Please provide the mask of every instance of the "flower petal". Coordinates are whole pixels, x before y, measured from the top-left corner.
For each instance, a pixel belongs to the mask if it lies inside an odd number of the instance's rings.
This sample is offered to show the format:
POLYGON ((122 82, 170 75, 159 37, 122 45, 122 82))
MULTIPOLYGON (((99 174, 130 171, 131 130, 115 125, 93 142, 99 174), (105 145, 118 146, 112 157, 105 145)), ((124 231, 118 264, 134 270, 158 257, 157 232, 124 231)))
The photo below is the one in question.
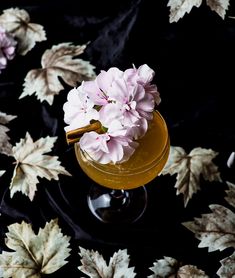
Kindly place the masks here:
POLYGON ((97 105, 104 105, 108 103, 108 99, 107 97, 98 86, 96 80, 92 80, 94 81, 87 81, 82 83, 82 89, 93 102, 97 105))

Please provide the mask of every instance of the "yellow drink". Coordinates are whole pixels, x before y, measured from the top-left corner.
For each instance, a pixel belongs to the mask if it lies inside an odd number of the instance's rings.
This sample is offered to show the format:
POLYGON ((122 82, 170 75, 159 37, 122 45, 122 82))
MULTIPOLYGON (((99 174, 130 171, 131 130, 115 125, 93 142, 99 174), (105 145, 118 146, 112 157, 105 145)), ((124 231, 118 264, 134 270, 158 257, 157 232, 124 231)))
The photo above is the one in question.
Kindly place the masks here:
POLYGON ((79 143, 75 143, 75 151, 77 159, 83 171, 93 180, 97 183, 103 186, 114 189, 130 189, 145 185, 157 176, 163 168, 168 158, 170 146, 168 132, 166 124, 159 112, 155 111, 154 114, 153 119, 149 124, 148 130, 144 137, 139 140, 139 145, 132 156, 125 162, 117 164, 101 164, 93 160, 86 154, 80 150, 79 143))

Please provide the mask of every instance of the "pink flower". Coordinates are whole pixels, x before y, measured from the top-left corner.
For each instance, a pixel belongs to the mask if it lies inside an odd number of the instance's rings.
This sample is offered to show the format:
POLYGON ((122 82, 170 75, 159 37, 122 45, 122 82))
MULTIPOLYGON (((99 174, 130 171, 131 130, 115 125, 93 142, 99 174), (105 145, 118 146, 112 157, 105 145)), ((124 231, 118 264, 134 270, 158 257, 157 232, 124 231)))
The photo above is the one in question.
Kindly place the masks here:
POLYGON ((144 86, 148 84, 152 81, 155 74, 155 73, 148 65, 144 64, 145 65, 142 65, 137 69, 134 67, 130 69, 128 69, 124 72, 125 78, 126 78, 128 82, 134 83, 138 83, 144 86))
POLYGON ((90 99, 92 99, 96 105, 104 105, 108 103, 110 99, 109 98, 109 92, 111 88, 117 77, 121 77, 123 74, 123 72, 116 68, 110 68, 107 72, 105 71, 101 71, 101 72, 96 78, 94 81, 88 81, 84 82, 83 88, 85 92, 89 95, 90 99))
POLYGON ((155 84, 147 84, 146 86, 145 84, 145 88, 144 86, 146 92, 152 95, 156 104, 159 105, 161 101, 160 93, 158 92, 157 87, 155 84))
POLYGON ((12 60, 14 58, 15 54, 16 45, 17 43, 10 34, 5 32, 5 31, 1 26, 0 29, 0 72, 1 74, 1 70, 6 68, 8 60, 12 60))
POLYGON ((109 94, 110 98, 119 105, 123 115, 123 125, 131 126, 142 117, 144 117, 147 119, 152 119, 152 114, 154 107, 154 99, 151 94, 147 94, 143 86, 137 83, 130 86, 129 85, 124 78, 119 78, 115 80, 109 94))
POLYGON ((134 126, 133 126, 127 130, 126 135, 135 140, 137 140, 144 136, 147 131, 148 127, 148 123, 146 119, 145 118, 141 118, 136 122, 134 126))
POLYGON ((80 148, 90 156, 93 160, 97 161, 102 164, 122 162, 128 160, 133 153, 138 144, 137 142, 133 142, 133 140, 128 137, 123 136, 119 136, 113 137, 106 134, 98 134, 95 132, 89 132, 84 134, 80 140, 80 148))
POLYGON ((99 113, 99 120, 104 128, 108 130, 106 131, 113 136, 125 136, 127 129, 122 123, 123 115, 119 105, 118 105, 114 103, 110 103, 101 108, 100 112, 99 113))
POLYGON ((84 81, 81 86, 76 89, 71 90, 68 95, 68 101, 64 104, 65 122, 69 125, 64 129, 67 131, 88 125, 93 120, 99 120, 102 126, 103 134, 99 134, 93 131, 84 133, 79 142, 80 148, 96 161, 103 164, 110 163, 120 163, 129 159, 138 145, 137 140, 143 136, 147 132, 148 126, 148 121, 152 120, 155 103, 160 103, 160 97, 156 85, 151 84, 154 75, 154 71, 146 65, 142 65, 137 69, 133 68, 129 69, 124 72, 116 68, 111 68, 107 71, 103 71, 92 81, 84 81))
POLYGON ((82 84, 80 87, 72 89, 68 94, 67 100, 68 101, 64 104, 63 109, 65 113, 64 115, 64 119, 65 123, 69 124, 69 126, 65 127, 65 131, 69 131, 72 130, 89 125, 91 120, 97 120, 99 119, 99 115, 98 111, 94 109, 94 102, 89 99, 82 89, 82 84))
POLYGON ((126 79, 129 84, 135 84, 137 83, 143 86, 146 92, 146 93, 150 93, 153 96, 156 103, 158 106, 161 101, 160 95, 155 84, 151 84, 152 81, 154 76, 155 76, 155 73, 148 65, 144 64, 145 65, 141 65, 137 70, 134 66, 132 69, 127 69, 124 73, 124 78, 126 79))

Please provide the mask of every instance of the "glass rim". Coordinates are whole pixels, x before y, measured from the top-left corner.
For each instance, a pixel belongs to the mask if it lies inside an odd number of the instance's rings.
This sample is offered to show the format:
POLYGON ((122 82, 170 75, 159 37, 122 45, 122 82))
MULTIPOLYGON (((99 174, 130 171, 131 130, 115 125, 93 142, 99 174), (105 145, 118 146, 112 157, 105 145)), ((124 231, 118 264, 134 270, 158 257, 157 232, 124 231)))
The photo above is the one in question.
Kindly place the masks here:
MULTIPOLYGON (((169 140, 168 140, 163 152, 162 152, 161 156, 156 158, 155 160, 141 166, 134 168, 124 169, 117 167, 123 163, 111 164, 103 164, 98 162, 91 158, 91 160, 86 157, 86 161, 90 163, 93 167, 104 173, 106 173, 110 175, 116 176, 121 174, 126 176, 130 176, 147 172, 161 163, 168 151, 169 140)), ((80 155, 84 156, 84 151, 82 151, 80 155)), ((90 157, 88 154, 87 155, 90 157)))

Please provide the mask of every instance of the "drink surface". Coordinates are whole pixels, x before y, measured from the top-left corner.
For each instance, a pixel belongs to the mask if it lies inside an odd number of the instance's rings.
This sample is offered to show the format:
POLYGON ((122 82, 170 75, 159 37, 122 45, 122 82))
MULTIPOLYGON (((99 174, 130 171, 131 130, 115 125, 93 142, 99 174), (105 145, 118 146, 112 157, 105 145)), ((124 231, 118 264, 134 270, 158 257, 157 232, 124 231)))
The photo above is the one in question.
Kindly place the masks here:
POLYGON ((132 156, 125 162, 117 164, 101 164, 96 162, 80 151, 79 144, 75 144, 75 151, 77 159, 83 171, 93 180, 97 183, 103 186, 114 189, 130 189, 145 185, 153 179, 160 173, 168 158, 170 146, 168 132, 166 124, 159 112, 155 111, 154 113, 153 120, 149 124, 148 132, 138 141, 139 145, 132 156))

